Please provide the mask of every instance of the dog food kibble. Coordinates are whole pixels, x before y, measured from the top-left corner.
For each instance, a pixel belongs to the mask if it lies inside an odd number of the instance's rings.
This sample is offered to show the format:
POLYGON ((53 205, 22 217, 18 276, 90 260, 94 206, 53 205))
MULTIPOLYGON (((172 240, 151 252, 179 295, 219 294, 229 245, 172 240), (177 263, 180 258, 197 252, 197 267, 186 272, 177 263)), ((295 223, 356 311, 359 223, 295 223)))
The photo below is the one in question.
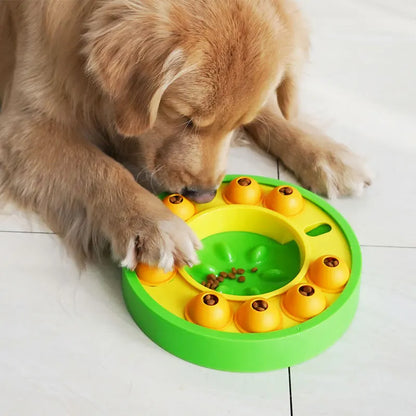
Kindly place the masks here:
POLYGON ((183 197, 179 195, 174 195, 169 198, 169 202, 173 204, 178 204, 183 202, 183 197))
MULTIPOLYGON (((228 273, 222 270, 217 276, 213 273, 208 274, 205 280, 200 283, 208 289, 216 290, 221 283, 227 278, 233 280, 237 278, 237 274, 240 275, 237 280, 241 283, 246 281, 246 277, 242 274, 245 273, 245 269, 232 267, 232 272, 228 273)), ((250 268, 252 273, 257 272, 257 267, 250 268)))
POLYGON ((218 303, 218 297, 216 295, 210 294, 208 294, 203 297, 203 299, 204 303, 210 306, 212 306, 218 303))
POLYGON ((324 260, 324 264, 329 267, 335 267, 339 265, 339 263, 338 259, 331 257, 326 257, 324 260))
POLYGON ((242 186, 247 186, 251 184, 251 180, 248 178, 241 178, 238 180, 238 184, 242 186))
POLYGON ((252 305, 252 308, 260 312, 263 311, 265 311, 268 307, 268 305, 266 301, 262 300, 256 300, 258 301, 254 301, 252 305))
POLYGON ((279 189, 279 192, 285 195, 289 195, 293 193, 293 192, 292 188, 288 187, 283 187, 279 189))
POLYGON ((314 288, 312 286, 306 285, 304 285, 299 288, 299 293, 304 296, 310 296, 314 294, 315 292, 314 288))

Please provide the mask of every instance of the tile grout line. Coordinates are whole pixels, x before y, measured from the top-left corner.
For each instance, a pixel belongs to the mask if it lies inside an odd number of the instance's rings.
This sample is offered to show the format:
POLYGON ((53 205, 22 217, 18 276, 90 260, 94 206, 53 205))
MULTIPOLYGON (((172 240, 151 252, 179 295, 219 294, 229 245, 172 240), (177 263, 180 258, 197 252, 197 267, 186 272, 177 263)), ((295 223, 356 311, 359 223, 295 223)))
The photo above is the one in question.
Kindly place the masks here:
POLYGON ((363 244, 360 244, 360 247, 375 248, 384 248, 403 249, 416 249, 416 246, 400 246, 382 245, 363 244))
POLYGON ((288 367, 288 376, 289 388, 290 412, 290 416, 293 416, 293 404, 292 391, 291 374, 291 367, 288 367))

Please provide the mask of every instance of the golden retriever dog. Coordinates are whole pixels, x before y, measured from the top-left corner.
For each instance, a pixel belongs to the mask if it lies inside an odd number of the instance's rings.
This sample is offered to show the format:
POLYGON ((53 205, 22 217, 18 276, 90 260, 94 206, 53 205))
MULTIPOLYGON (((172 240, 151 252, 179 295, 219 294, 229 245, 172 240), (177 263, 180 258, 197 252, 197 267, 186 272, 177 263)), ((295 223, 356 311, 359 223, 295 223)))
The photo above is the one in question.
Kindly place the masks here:
POLYGON ((291 0, 2 0, 0 4, 0 185, 3 195, 38 213, 81 259, 93 258, 108 252, 125 267, 134 268, 139 261, 169 269, 176 265, 198 263, 196 252, 200 244, 190 228, 166 208, 154 194, 161 191, 179 192, 198 202, 206 202, 212 199, 224 175, 227 155, 233 135, 245 133, 259 146, 279 159, 294 172, 304 185, 316 192, 333 196, 359 193, 369 181, 369 175, 357 156, 321 133, 303 128, 297 119, 298 80, 308 52, 308 32, 299 12, 291 0))

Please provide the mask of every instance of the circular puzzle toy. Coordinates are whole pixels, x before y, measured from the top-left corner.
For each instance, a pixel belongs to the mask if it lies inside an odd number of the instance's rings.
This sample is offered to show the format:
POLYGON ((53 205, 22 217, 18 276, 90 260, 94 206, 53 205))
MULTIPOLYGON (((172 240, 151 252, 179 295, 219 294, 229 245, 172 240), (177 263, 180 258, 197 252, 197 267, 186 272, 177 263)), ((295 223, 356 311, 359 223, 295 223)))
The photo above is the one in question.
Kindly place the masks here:
POLYGON ((164 349, 183 359, 196 364, 220 370, 250 372, 278 369, 302 362, 325 350, 343 334, 351 322, 358 303, 361 257, 359 245, 349 225, 337 211, 321 198, 302 188, 270 178, 231 175, 226 177, 213 201, 205 204, 195 204, 178 194, 166 195, 162 200, 174 213, 186 221, 203 243, 203 248, 198 252, 201 264, 168 272, 141 264, 134 271, 123 269, 123 292, 127 308, 135 321, 145 334, 164 349))

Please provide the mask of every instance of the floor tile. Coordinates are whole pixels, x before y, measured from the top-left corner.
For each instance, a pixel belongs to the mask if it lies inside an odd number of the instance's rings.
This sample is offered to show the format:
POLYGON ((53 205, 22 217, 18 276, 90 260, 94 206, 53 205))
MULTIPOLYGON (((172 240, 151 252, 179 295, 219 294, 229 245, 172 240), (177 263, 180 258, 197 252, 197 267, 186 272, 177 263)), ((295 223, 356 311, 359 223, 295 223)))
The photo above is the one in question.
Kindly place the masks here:
POLYGON ((0 233, 1 264, 0 269, 0 382, 1 387, 0 402, 1 414, 23 416, 36 414, 83 415, 128 415, 135 414, 152 416, 181 414, 186 415, 251 415, 255 413, 289 415, 288 379, 286 370, 255 374, 241 374, 216 371, 198 367, 174 357, 157 346, 144 335, 135 324, 125 308, 120 289, 120 270, 110 264, 89 267, 80 273, 64 251, 58 238, 52 235, 0 233))
POLYGON ((293 407, 295 416, 312 415, 318 416, 385 415, 399 414, 405 416, 413 415, 416 408, 416 397, 414 393, 416 385, 416 324, 414 318, 416 311, 416 288, 414 284, 416 249, 379 248, 365 247, 363 251, 364 264, 359 307, 351 326, 344 336, 333 346, 319 356, 305 363, 291 368, 293 407))

